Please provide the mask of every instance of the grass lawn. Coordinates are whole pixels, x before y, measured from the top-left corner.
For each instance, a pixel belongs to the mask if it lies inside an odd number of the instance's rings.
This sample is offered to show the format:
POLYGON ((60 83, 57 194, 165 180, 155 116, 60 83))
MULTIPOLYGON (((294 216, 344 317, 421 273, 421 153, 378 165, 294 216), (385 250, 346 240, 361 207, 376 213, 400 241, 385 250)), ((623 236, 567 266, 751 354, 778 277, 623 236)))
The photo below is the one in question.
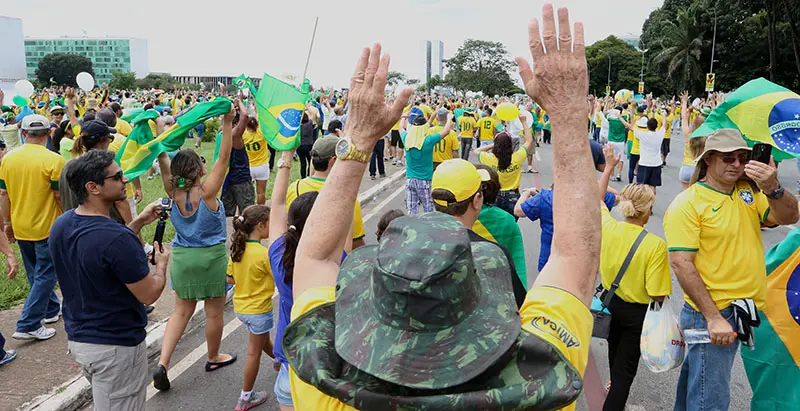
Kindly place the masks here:
MULTIPOLYGON (((11 308, 24 300, 29 290, 29 286, 19 249, 16 243, 12 245, 20 265, 20 269, 15 280, 8 280, 4 268, 0 277, 0 310, 11 308)), ((144 174, 141 178, 143 193, 143 200, 138 206, 139 212, 148 204, 162 197, 166 196, 160 176, 156 176, 153 180, 148 180, 144 174)), ((208 172, 213 167, 214 142, 205 142, 198 152, 207 159, 208 172)), ((141 229, 142 238, 150 244, 153 240, 156 226, 155 222, 141 229)), ((164 242, 169 244, 175 233, 172 224, 167 224, 165 233, 164 242)), ((270 177, 266 195, 268 199, 271 197, 272 187, 274 183, 275 173, 273 172, 270 177)), ((299 178, 299 165, 295 164, 292 170, 292 181, 299 178)), ((183 148, 194 148, 194 139, 187 139, 183 148)), ((0 254, 0 261, 5 268, 5 256, 0 254)))

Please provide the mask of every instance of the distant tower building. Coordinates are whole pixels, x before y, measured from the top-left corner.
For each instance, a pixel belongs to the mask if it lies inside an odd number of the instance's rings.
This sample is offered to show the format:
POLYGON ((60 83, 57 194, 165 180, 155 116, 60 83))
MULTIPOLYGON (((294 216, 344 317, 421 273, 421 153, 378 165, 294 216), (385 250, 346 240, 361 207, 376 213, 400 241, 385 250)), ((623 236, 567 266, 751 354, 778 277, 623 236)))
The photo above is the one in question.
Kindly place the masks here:
POLYGON ((444 77, 443 69, 444 51, 444 42, 436 40, 433 43, 433 49, 432 66, 431 70, 433 73, 433 75, 437 75, 443 79, 444 77))
POLYGON ((432 76, 432 41, 425 41, 425 53, 426 58, 425 63, 425 78, 426 83, 429 82, 432 76))

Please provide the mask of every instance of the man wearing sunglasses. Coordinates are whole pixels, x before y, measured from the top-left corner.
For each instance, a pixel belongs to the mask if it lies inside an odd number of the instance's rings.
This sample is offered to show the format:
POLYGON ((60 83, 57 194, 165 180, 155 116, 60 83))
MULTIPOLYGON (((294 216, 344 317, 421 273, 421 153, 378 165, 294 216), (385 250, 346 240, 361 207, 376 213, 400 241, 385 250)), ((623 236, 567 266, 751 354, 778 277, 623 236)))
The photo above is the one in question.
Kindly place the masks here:
POLYGON ((708 329, 712 344, 691 344, 678 381, 675 410, 684 410, 699 403, 715 409, 729 409, 731 368, 739 345, 735 331, 733 301, 751 299, 760 310, 765 305, 766 275, 762 241, 760 229, 762 224, 769 226, 797 223, 798 219, 797 200, 780 186, 774 161, 767 164, 751 160, 751 150, 737 129, 719 129, 708 135, 705 149, 696 161, 697 166, 689 188, 678 195, 669 207, 664 217, 664 226, 672 268, 684 292, 686 302, 680 316, 681 329, 708 329))
POLYGON ((144 410, 148 378, 146 345, 145 341, 147 317, 144 304, 152 304, 159 298, 165 285, 166 268, 170 252, 155 244, 155 272, 152 276, 148 261, 137 234, 143 226, 155 222, 160 212, 159 201, 147 206, 140 215, 126 226, 111 219, 109 211, 116 202, 125 200, 127 179, 114 159, 114 153, 103 149, 94 149, 71 161, 65 170, 66 179, 79 204, 75 209, 67 211, 53 224, 49 246, 64 299, 63 307, 65 328, 70 355, 82 368, 84 374, 91 384, 95 410, 144 410))

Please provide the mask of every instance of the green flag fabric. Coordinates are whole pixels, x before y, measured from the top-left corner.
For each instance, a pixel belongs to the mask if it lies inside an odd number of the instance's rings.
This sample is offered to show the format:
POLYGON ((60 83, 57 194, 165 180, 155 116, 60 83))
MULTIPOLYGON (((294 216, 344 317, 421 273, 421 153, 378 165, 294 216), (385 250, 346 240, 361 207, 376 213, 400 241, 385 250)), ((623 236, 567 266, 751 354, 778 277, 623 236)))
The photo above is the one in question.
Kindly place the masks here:
POLYGON ((759 78, 748 82, 727 97, 724 102, 714 109, 701 127, 693 132, 692 138, 708 136, 713 131, 722 128, 731 128, 739 130, 744 136, 750 147, 759 142, 774 146, 773 155, 776 161, 800 157, 800 95, 763 78, 759 78))
POLYGON ((527 275, 524 248, 522 235, 518 225, 513 216, 498 207, 489 205, 484 205, 473 227, 473 231, 484 238, 499 244, 506 248, 509 252, 514 262, 517 273, 523 285, 527 288, 527 275))
POLYGON ((800 410, 800 229, 793 229, 785 239, 770 249, 765 256, 767 272, 767 285, 766 308, 761 314, 761 325, 754 329, 755 350, 750 350, 743 346, 741 353, 744 365, 753 393, 750 409, 754 411, 800 410))
POLYGON ((308 98, 309 82, 305 80, 300 90, 289 84, 265 74, 255 98, 256 103, 258 120, 262 131, 269 145, 279 151, 285 151, 297 148, 300 143, 300 126, 306 102, 308 98))
POLYGON ((148 110, 142 113, 133 120, 133 129, 117 154, 116 159, 128 179, 134 179, 147 171, 160 153, 178 150, 182 147, 190 130, 194 129, 198 124, 216 116, 227 114, 231 108, 231 100, 220 97, 211 101, 200 103, 196 105, 176 118, 176 123, 155 138, 153 134, 150 121, 156 120, 158 113, 154 110, 148 110))

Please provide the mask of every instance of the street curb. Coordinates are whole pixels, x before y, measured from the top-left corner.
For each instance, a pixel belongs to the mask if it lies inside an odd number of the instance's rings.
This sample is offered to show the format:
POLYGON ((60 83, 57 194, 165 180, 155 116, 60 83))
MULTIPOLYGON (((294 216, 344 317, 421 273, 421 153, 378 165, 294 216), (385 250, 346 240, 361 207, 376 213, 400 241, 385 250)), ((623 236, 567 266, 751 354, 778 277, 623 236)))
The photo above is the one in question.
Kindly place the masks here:
MULTIPOLYGON (((91 401, 91 385, 82 374, 78 374, 50 392, 35 398, 30 402, 22 405, 18 410, 37 411, 77 411, 91 401)), ((148 327, 147 331, 146 342, 148 361, 153 359, 160 354, 161 343, 166 330, 167 318, 148 327)), ((400 169, 380 183, 372 187, 358 196, 359 203, 363 207, 372 202, 377 200, 377 196, 385 191, 398 181, 405 177, 405 169, 400 169)), ((204 303, 200 301, 196 306, 195 310, 187 325, 185 333, 190 331, 205 320, 204 303)), ((231 302, 234 290, 230 289, 226 296, 226 305, 231 302)))

